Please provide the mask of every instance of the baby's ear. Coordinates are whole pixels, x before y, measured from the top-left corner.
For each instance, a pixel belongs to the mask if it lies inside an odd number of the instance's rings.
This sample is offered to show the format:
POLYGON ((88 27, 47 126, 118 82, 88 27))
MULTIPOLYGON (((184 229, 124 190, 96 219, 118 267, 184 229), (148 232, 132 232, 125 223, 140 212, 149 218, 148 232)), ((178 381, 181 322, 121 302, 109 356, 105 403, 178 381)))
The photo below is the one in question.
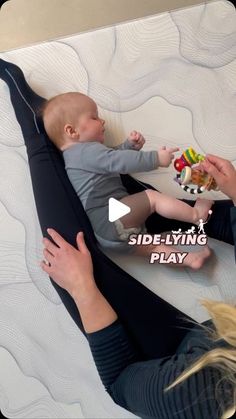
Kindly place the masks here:
POLYGON ((79 134, 78 130, 73 127, 72 125, 68 124, 67 123, 64 127, 64 133, 69 137, 74 139, 75 138, 79 138, 79 134))

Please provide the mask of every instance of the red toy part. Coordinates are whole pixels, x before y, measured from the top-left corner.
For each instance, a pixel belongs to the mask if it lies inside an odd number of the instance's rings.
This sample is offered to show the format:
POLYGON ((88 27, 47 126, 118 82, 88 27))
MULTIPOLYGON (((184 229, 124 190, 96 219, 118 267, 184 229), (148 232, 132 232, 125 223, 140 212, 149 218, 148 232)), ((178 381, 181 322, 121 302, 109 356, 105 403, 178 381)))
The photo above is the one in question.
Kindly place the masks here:
POLYGON ((180 172, 187 166, 190 167, 190 164, 187 163, 186 160, 183 159, 183 158, 179 158, 174 161, 174 166, 177 171, 180 172))

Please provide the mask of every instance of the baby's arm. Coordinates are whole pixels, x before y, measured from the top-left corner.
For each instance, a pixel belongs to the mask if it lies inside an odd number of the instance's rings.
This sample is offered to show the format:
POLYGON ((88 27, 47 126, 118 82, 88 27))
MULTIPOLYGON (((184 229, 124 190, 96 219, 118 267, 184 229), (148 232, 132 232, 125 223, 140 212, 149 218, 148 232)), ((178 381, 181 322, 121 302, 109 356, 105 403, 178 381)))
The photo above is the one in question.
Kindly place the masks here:
MULTIPOLYGON (((138 152, 134 150, 115 150, 97 142, 93 142, 84 147, 82 153, 80 151, 79 162, 79 168, 89 171, 101 174, 110 173, 123 174, 155 170, 159 166, 158 151, 142 151, 138 152)), ((74 158, 76 158, 74 153, 74 158)))
POLYGON ((132 150, 133 148, 133 147, 128 138, 124 141, 124 142, 114 147, 111 148, 114 150, 132 150))
POLYGON ((127 150, 128 149, 139 151, 143 146, 145 144, 145 140, 143 136, 140 132, 134 131, 132 131, 129 135, 127 139, 121 144, 120 144, 117 146, 113 147, 113 149, 127 150))
POLYGON ((174 157, 174 152, 178 150, 177 148, 167 148, 163 147, 160 151, 140 151, 138 152, 134 150, 115 150, 97 142, 83 143, 77 148, 73 148, 73 152, 70 153, 70 159, 67 158, 67 167, 80 169, 100 174, 110 173, 119 174, 124 174, 142 172, 147 172, 158 168, 159 167, 168 167, 173 159, 174 157))

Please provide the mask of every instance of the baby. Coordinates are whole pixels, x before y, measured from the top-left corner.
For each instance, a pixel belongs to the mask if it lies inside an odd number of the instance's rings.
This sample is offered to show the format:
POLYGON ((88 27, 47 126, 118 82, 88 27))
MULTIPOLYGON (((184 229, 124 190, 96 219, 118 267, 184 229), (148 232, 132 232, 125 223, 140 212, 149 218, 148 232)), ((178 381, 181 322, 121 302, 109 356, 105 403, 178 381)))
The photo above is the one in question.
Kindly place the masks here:
MULTIPOLYGON (((146 233, 145 221, 152 213, 156 212, 165 217, 195 224, 201 219, 206 220, 213 201, 197 198, 194 208, 179 200, 150 189, 130 196, 121 181, 120 174, 150 171, 162 167, 168 167, 171 163, 178 148, 169 148, 163 147, 157 151, 140 151, 146 141, 139 132, 133 131, 122 144, 114 148, 105 147, 104 143, 105 121, 99 117, 96 103, 89 97, 82 93, 72 92, 56 96, 45 103, 42 113, 45 129, 50 139, 62 153, 68 176, 91 222, 96 238, 103 248, 115 249, 125 252, 133 252, 138 255, 146 256, 153 252, 165 252, 166 256, 179 251, 171 246, 164 245, 132 246, 128 245, 129 235, 133 233, 146 233), (108 201, 112 197, 131 207, 131 212, 113 223, 108 221, 108 201)), ((205 246, 201 251, 187 254, 181 266, 187 266, 193 269, 199 269, 210 254, 209 246, 205 246)))

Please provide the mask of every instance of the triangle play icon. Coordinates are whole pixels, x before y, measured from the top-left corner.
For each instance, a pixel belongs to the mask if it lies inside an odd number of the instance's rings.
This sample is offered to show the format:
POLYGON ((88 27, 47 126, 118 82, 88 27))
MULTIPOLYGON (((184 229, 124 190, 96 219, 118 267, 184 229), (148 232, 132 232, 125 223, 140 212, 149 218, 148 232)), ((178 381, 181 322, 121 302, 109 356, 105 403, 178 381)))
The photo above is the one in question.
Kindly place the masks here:
POLYGON ((113 222, 117 220, 127 214, 131 211, 130 207, 117 200, 113 198, 110 198, 109 201, 109 221, 112 222, 113 222))

